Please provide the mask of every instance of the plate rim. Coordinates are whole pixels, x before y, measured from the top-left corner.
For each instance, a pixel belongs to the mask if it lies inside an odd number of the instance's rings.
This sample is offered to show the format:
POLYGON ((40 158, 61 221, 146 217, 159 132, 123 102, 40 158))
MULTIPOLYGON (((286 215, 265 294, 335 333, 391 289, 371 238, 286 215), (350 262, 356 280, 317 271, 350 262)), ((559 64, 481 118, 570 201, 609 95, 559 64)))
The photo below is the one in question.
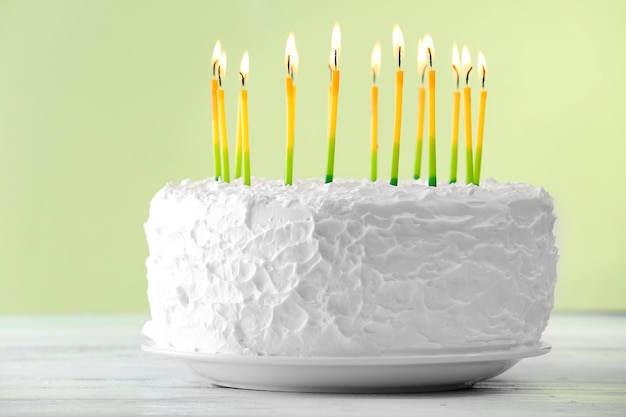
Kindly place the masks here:
POLYGON ((303 366, 361 366, 365 365, 374 366, 436 364, 447 364, 477 362, 486 362, 502 360, 518 360, 545 355, 551 351, 552 347, 549 343, 541 341, 533 345, 519 345, 505 349, 493 350, 482 350, 436 354, 372 356, 264 356, 239 355, 183 351, 170 348, 165 348, 148 344, 142 344, 141 349, 148 353, 175 358, 208 362, 232 363, 258 365, 279 365, 288 366, 292 365, 303 366))

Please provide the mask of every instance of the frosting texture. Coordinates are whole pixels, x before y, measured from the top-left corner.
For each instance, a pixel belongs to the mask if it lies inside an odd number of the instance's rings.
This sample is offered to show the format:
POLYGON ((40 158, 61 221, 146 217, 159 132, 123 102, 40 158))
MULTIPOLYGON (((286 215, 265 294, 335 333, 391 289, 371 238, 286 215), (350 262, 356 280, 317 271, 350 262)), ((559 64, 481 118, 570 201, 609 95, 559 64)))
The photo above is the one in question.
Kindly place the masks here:
POLYGON ((460 184, 429 187, 420 182, 402 183, 397 187, 363 180, 340 180, 326 185, 320 180, 302 180, 287 188, 281 182, 255 178, 251 187, 208 180, 168 184, 154 196, 145 228, 150 254, 147 260, 148 293, 152 317, 143 330, 159 346, 189 351, 230 354, 310 356, 370 356, 501 348, 538 343, 552 308, 558 256, 553 232, 554 218, 552 199, 543 189, 526 184, 500 183, 489 179, 479 186, 460 184))

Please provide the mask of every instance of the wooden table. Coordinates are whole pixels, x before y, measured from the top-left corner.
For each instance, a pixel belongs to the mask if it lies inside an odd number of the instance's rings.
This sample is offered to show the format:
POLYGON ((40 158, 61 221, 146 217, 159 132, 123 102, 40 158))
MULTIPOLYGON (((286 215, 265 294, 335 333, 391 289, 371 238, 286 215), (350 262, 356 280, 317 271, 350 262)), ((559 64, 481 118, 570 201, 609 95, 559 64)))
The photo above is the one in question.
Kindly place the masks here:
POLYGON ((0 316, 0 416, 141 416, 145 415, 190 416, 426 416, 430 415, 453 416, 626 416, 626 315, 554 314, 543 339, 553 344, 553 351, 542 357, 526 359, 504 374, 467 390, 443 393, 390 395, 336 395, 279 393, 216 388, 175 360, 164 359, 142 352, 139 347, 143 340, 139 333, 147 315, 90 315, 0 316))

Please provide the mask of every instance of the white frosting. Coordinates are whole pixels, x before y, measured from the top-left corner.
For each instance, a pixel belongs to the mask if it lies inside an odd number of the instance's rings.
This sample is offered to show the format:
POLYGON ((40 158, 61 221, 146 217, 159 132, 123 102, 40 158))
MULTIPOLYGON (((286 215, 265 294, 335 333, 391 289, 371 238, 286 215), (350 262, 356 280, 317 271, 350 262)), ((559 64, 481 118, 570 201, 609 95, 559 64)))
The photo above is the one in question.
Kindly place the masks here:
POLYGON ((328 356, 402 354, 497 348, 537 343, 547 323, 552 306, 558 256, 552 229, 555 219, 551 197, 543 189, 525 184, 504 184, 489 180, 480 185, 444 185, 429 187, 420 182, 402 183, 397 187, 363 180, 340 180, 326 185, 320 180, 298 181, 290 188, 280 182, 254 178, 252 187, 209 180, 168 184, 152 199, 149 219, 145 225, 150 254, 146 261, 152 317, 143 330, 158 346, 211 353, 262 355, 323 355, 328 356))

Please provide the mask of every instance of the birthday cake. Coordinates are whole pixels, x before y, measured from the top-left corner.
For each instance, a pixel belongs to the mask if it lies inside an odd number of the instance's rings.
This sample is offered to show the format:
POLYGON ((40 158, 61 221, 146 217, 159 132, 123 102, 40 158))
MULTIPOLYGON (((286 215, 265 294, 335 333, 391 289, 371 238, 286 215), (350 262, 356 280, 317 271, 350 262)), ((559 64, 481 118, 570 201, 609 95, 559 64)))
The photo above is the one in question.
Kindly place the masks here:
POLYGON ((387 183, 362 180, 339 180, 326 185, 320 180, 301 180, 288 187, 280 181, 255 179, 250 187, 208 180, 168 184, 154 196, 145 228, 150 253, 146 262, 151 319, 142 331, 156 346, 181 351, 244 355, 313 356, 380 356, 498 350, 538 344, 552 308, 558 255, 553 230, 555 218, 551 196, 541 188, 526 184, 483 181, 480 186, 457 184, 430 187, 420 182, 407 182, 395 187, 387 183))

